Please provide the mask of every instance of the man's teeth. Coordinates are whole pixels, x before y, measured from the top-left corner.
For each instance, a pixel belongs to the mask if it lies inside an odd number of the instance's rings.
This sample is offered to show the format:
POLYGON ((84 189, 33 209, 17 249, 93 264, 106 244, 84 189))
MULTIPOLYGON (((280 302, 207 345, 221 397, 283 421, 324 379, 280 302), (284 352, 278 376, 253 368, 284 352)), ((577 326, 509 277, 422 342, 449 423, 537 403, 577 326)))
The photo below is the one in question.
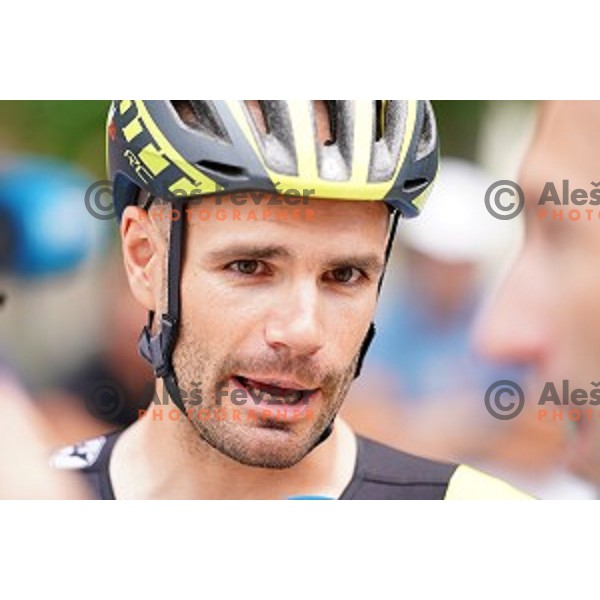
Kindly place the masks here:
MULTIPOLYGON (((254 398, 262 399, 266 402, 272 401, 276 401, 288 403, 292 403, 300 401, 304 396, 304 391, 300 390, 285 389, 281 388, 279 392, 269 392, 253 385, 246 379, 239 377, 239 380, 248 391, 254 398)), ((273 388, 277 386, 269 386, 273 388)))
POLYGON ((291 403, 295 401, 299 401, 303 396, 303 392, 296 390, 284 390, 279 394, 273 394, 262 389, 253 386, 247 383, 246 387, 253 396, 262 398, 266 401, 277 400, 282 400, 291 403))

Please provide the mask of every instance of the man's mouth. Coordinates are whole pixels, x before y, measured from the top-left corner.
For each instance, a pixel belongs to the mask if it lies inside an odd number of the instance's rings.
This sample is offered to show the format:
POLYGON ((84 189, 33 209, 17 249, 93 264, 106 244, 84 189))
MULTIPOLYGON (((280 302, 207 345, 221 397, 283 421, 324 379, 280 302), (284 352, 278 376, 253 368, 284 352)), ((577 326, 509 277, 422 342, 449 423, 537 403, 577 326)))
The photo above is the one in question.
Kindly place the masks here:
POLYGON ((302 402, 306 403, 313 394, 318 391, 318 388, 303 388, 301 384, 297 382, 278 379, 259 379, 251 378, 239 375, 234 375, 233 379, 255 399, 259 399, 267 403, 271 401, 288 404, 294 404, 302 402))

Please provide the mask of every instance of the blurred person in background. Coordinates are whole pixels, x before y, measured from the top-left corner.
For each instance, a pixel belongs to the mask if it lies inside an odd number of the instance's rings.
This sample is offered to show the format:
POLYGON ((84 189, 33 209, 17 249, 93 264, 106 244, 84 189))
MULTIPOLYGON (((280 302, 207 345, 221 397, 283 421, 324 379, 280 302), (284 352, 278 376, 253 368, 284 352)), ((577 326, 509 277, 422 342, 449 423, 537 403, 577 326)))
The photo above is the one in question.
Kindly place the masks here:
POLYGON ((52 435, 44 421, 23 389, 7 371, 0 366, 0 499, 83 499, 88 497, 84 483, 74 473, 52 471, 48 466, 48 461, 54 442, 52 435))
POLYGON ((38 405, 52 425, 60 445, 72 444, 82 439, 101 435, 119 427, 127 427, 137 419, 141 411, 147 407, 154 395, 154 381, 152 372, 137 350, 137 339, 147 316, 131 294, 122 264, 114 251, 105 261, 99 274, 100 289, 110 290, 110 298, 117 301, 105 302, 97 318, 106 325, 94 352, 77 370, 63 377, 53 386, 37 396, 38 405))
MULTIPOLYGON (((90 227, 72 217, 74 205, 81 206, 81 193, 87 185, 86 177, 72 168, 50 160, 28 157, 1 156, 0 161, 0 325, 7 324, 12 314, 13 305, 18 302, 13 294, 19 283, 28 286, 40 279, 51 279, 73 270, 87 257, 92 245, 98 241, 90 227), (61 219, 62 227, 51 226, 55 219, 61 219)), ((0 342, 0 499, 86 498, 85 486, 72 474, 51 472, 48 468, 48 460, 57 439, 32 398, 18 381, 26 371, 16 358, 14 351, 15 341, 3 336, 0 342)))
POLYGON ((472 351, 470 337, 472 322, 489 283, 516 232, 510 223, 499 221, 486 212, 483 200, 491 179, 482 169, 473 163, 455 158, 444 158, 441 163, 439 180, 429 199, 431 209, 418 221, 402 223, 399 229, 399 247, 394 260, 398 268, 392 271, 378 315, 378 333, 365 366, 364 378, 354 389, 344 414, 356 428, 395 445, 431 456, 475 460, 496 451, 493 422, 485 411, 482 399, 485 391, 492 381, 513 377, 513 371, 481 359, 472 351))
POLYGON ((86 209, 86 194, 93 184, 90 177, 68 163, 48 158, 4 155, 0 161, 0 273, 3 291, 10 299, 5 307, 1 351, 27 386, 36 401, 38 411, 47 421, 57 447, 88 436, 103 433, 119 425, 129 425, 137 415, 137 406, 131 406, 132 398, 146 405, 144 384, 148 382, 150 372, 132 347, 144 318, 131 296, 120 263, 114 253, 102 261, 107 246, 110 223, 95 219, 86 209), (44 306, 44 298, 59 297, 65 288, 76 286, 86 270, 95 277, 90 293, 104 298, 102 291, 108 289, 123 298, 119 303, 97 303, 96 320, 103 324, 101 334, 93 337, 81 324, 86 320, 81 309, 88 304, 86 297, 64 298, 64 304, 44 306), (84 338, 71 345, 69 340, 78 336, 84 338))
MULTIPOLYGON (((2 287, 11 300, 6 305, 5 319, 0 330, 0 345, 30 387, 48 383, 61 368, 77 360, 77 346, 70 352, 70 341, 87 335, 78 318, 86 307, 77 285, 83 276, 91 273, 104 248, 106 230, 86 212, 84 200, 86 191, 91 182, 89 176, 67 163, 43 157, 4 155, 0 157, 0 279, 2 287), (69 300, 79 300, 78 311, 64 304, 69 300), (62 293, 66 290, 76 292, 70 296, 62 293)), ((90 288, 92 295, 98 290, 90 288)))
MULTIPOLYGON (((498 293, 481 316, 476 337, 480 351, 489 358, 499 362, 521 365, 529 370, 529 379, 521 382, 530 411, 537 413, 543 388, 547 382, 554 382, 558 390, 562 390, 563 381, 567 380, 571 391, 578 388, 590 393, 600 379, 600 312, 598 308, 600 293, 600 271, 597 263, 600 252, 600 214, 594 201, 589 201, 600 182, 600 102, 551 101, 541 104, 536 131, 522 165, 519 181, 524 193, 526 230, 525 242, 519 256, 498 293), (539 203, 550 181, 558 192, 558 203, 539 203), (575 203, 568 196, 579 188, 588 201, 575 203), (565 182, 568 186, 567 198, 563 193, 565 182)), ((571 432, 570 444, 551 468, 539 473, 536 492, 543 497, 597 497, 600 486, 600 420, 597 406, 588 404, 584 406, 544 404, 549 414, 563 409, 563 417, 550 418, 548 424, 558 430, 568 428, 571 432), (582 408, 591 412, 591 419, 568 420, 568 408, 582 408)))

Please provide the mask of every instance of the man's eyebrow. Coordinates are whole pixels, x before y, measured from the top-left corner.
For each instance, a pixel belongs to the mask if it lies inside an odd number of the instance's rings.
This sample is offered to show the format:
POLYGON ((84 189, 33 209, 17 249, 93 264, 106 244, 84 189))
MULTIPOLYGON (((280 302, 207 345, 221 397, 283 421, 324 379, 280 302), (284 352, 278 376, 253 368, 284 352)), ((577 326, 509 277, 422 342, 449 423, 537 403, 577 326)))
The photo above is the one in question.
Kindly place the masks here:
MULTIPOLYGON (((245 244, 234 244, 230 246, 209 252, 207 256, 208 260, 216 263, 232 261, 237 259, 254 260, 265 260, 279 258, 291 258, 295 255, 287 248, 279 245, 269 245, 245 244)), ((347 267, 351 266, 366 271, 377 272, 383 270, 383 262, 380 256, 376 254, 350 254, 328 258, 324 261, 327 268, 332 269, 347 267)))
POLYGON ((273 245, 268 246, 252 244, 235 244, 227 247, 209 252, 207 256, 210 261, 218 262, 227 261, 243 258, 247 260, 256 260, 278 258, 288 258, 292 256, 291 252, 283 246, 273 245))
POLYGON ((383 270, 383 260, 379 255, 375 254, 357 255, 346 255, 334 258, 327 261, 328 268, 333 269, 351 266, 366 271, 377 272, 383 270))

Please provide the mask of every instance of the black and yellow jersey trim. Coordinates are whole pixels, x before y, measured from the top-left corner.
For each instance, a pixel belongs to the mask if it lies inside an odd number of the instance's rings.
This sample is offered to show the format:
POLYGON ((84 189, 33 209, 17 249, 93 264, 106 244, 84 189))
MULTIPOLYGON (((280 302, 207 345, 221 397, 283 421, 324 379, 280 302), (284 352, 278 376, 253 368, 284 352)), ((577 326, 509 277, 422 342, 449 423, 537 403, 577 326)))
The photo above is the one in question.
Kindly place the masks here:
MULTIPOLYGON (((502 481, 468 466, 433 461, 408 454, 361 436, 357 436, 357 458, 353 477, 339 499, 344 500, 363 500, 482 499, 530 499, 530 497, 502 481)), ((82 475, 96 499, 115 499, 108 468, 113 448, 121 433, 115 432, 64 449, 55 454, 51 462, 55 468, 76 470, 82 475)))
POLYGON ((358 435, 358 454, 354 476, 340 499, 525 499, 529 496, 518 491, 505 482, 465 465, 439 462, 415 456, 389 447, 358 435))

